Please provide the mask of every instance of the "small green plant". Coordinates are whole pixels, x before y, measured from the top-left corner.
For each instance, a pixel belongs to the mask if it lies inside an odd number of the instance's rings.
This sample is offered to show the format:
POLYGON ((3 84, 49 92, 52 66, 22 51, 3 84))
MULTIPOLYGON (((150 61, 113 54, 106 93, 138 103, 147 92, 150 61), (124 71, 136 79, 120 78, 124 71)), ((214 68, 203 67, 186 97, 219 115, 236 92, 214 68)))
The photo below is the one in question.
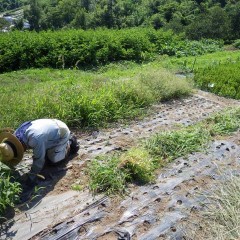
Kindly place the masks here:
POLYGON ((10 170, 2 164, 0 162, 0 219, 3 218, 5 210, 9 207, 14 207, 14 205, 19 199, 19 195, 21 192, 22 191, 20 183, 16 182, 12 176, 10 170))
POLYGON ((83 186, 79 184, 75 183, 76 184, 72 184, 71 188, 72 190, 79 191, 83 190, 83 186))

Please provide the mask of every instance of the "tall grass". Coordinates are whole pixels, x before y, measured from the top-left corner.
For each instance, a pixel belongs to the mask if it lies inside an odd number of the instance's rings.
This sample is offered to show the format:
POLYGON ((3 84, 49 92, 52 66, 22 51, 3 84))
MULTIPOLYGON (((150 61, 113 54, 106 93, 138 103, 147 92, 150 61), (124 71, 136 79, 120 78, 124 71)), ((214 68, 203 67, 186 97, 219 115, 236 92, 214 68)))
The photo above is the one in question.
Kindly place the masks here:
POLYGON ((179 79, 165 70, 159 69, 154 71, 146 70, 133 74, 128 78, 124 76, 109 78, 106 73, 100 74, 75 70, 55 70, 45 69, 43 70, 30 70, 21 72, 2 74, 0 84, 0 110, 1 114, 0 119, 0 128, 7 127, 15 128, 21 123, 29 119, 44 118, 58 118, 62 120, 72 127, 82 127, 86 126, 95 127, 102 126, 107 123, 121 119, 131 118, 141 113, 144 108, 155 102, 176 97, 187 96, 191 91, 191 85, 185 79, 179 79))

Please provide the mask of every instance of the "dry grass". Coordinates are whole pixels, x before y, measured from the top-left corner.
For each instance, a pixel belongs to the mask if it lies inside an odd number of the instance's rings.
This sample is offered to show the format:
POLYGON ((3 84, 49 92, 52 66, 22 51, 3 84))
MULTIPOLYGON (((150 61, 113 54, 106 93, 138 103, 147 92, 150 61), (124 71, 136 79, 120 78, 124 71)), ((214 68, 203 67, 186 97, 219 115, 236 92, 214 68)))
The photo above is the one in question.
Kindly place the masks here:
POLYGON ((226 176, 226 180, 222 182, 217 186, 216 190, 212 192, 208 195, 206 200, 207 204, 204 205, 204 210, 195 216, 193 221, 188 223, 184 228, 187 229, 186 234, 188 240, 192 239, 201 240, 205 239, 212 240, 240 240, 240 176, 231 176, 226 176))

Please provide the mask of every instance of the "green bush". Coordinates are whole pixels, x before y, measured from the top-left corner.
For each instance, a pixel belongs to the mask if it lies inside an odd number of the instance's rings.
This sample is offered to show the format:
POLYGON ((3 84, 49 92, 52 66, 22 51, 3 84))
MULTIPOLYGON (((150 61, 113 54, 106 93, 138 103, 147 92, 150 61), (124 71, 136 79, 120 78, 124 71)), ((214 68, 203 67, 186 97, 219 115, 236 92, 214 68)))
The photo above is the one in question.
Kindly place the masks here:
POLYGON ((240 99, 240 77, 239 79, 240 71, 240 62, 239 60, 235 62, 230 62, 209 67, 199 69, 195 70, 195 72, 194 79, 198 87, 199 87, 204 90, 212 92, 221 96, 237 99, 240 99))
POLYGON ((45 67, 58 68, 87 68, 102 65, 114 61, 129 60, 139 62, 152 59, 157 54, 164 54, 182 56, 203 54, 210 51, 218 50, 221 45, 219 41, 192 43, 179 37, 170 32, 165 32, 161 30, 148 29, 144 28, 131 28, 133 29, 111 30, 104 29, 92 30, 70 30, 50 32, 21 32, 15 31, 8 34, 1 34, 0 41, 0 73, 8 71, 30 68, 41 68, 45 67))
POLYGON ((136 181, 140 183, 148 183, 153 181, 154 179, 154 171, 155 167, 154 160, 150 155, 146 149, 140 148, 130 148, 126 153, 121 155, 120 160, 120 166, 129 174, 129 178, 128 181, 136 181))

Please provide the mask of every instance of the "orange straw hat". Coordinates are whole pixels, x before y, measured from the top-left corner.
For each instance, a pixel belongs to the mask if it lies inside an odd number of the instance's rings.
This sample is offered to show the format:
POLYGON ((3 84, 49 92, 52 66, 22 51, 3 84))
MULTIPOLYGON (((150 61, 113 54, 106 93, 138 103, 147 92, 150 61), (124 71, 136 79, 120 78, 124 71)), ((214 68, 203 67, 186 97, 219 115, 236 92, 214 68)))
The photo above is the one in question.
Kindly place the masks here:
POLYGON ((21 143, 16 136, 8 132, 0 132, 0 161, 7 165, 7 166, 12 167, 16 166, 23 158, 24 153, 24 149, 21 143))

